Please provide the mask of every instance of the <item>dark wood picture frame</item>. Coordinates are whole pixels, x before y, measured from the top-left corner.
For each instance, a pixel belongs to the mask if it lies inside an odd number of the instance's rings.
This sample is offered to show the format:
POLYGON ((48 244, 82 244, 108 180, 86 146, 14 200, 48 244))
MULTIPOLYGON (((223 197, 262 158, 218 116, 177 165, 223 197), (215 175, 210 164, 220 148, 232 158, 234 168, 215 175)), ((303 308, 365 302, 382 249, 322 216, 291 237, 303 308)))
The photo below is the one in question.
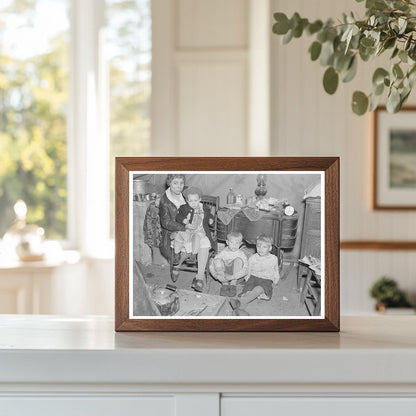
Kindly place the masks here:
MULTIPOLYGON (((381 129, 380 124, 380 117, 382 113, 388 114, 385 106, 379 106, 373 113, 373 118, 372 122, 373 126, 373 172, 372 183, 373 187, 372 200, 372 206, 373 210, 398 211, 403 211, 416 210, 416 205, 402 205, 394 203, 389 204, 379 202, 380 190, 381 187, 379 181, 381 173, 380 172, 381 167, 379 161, 379 152, 381 151, 380 140, 380 133, 381 129)), ((389 115, 394 117, 397 119, 405 114, 412 112, 416 115, 416 106, 406 106, 401 109, 399 114, 389 115)))
POLYGON ((339 157, 258 157, 228 158, 224 157, 214 158, 150 157, 146 158, 132 157, 116 157, 115 218, 115 331, 261 331, 265 332, 284 331, 340 331, 340 314, 339 251, 340 247, 339 234, 339 157), (133 171, 159 171, 164 172, 197 171, 246 171, 310 171, 325 172, 325 228, 322 232, 325 237, 325 311, 324 317, 317 319, 306 318, 282 319, 278 317, 274 319, 249 319, 242 317, 231 319, 136 319, 129 318, 129 243, 129 217, 129 174, 133 171))

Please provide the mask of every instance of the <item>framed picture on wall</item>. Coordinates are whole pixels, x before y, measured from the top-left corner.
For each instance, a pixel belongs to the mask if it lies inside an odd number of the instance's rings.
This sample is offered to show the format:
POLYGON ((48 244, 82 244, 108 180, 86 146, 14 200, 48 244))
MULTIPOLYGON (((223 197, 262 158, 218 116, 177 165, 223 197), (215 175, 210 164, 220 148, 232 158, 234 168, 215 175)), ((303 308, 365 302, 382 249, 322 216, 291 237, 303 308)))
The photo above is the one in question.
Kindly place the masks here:
POLYGON ((334 157, 319 158, 116 158, 116 246, 115 331, 339 331, 339 159, 334 157))
POLYGON ((374 153, 373 198, 373 209, 404 210, 416 209, 416 107, 403 108, 399 113, 393 114, 388 113, 385 107, 379 107, 374 113, 374 153))

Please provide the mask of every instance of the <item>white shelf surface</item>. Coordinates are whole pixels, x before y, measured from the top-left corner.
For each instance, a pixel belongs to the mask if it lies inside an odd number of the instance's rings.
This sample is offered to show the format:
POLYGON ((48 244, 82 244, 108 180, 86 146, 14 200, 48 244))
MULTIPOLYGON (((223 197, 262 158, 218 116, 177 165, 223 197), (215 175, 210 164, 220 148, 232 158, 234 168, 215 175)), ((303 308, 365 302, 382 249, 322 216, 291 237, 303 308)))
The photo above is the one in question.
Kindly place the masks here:
POLYGON ((341 333, 335 333, 115 333, 113 318, 96 316, 75 318, 43 315, 1 315, 0 320, 0 383, 130 383, 146 385, 186 386, 188 392, 190 386, 206 386, 201 390, 208 391, 210 385, 236 386, 251 385, 263 386, 261 391, 267 391, 266 385, 341 385, 358 383, 372 385, 395 384, 408 385, 411 392, 416 391, 416 316, 390 316, 344 317, 341 321, 341 333))

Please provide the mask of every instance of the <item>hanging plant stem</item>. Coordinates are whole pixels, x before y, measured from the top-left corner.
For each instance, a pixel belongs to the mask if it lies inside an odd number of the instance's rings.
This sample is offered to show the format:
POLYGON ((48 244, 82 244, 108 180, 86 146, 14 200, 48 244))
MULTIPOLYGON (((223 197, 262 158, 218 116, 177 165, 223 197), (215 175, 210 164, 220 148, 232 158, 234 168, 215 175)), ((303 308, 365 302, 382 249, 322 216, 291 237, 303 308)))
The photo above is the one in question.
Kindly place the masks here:
MULTIPOLYGON (((323 80, 324 89, 329 94, 335 94, 340 81, 349 83, 357 74, 357 60, 366 62, 380 55, 391 52, 390 59, 390 64, 387 68, 379 67, 374 71, 371 91, 368 95, 358 90, 353 93, 352 109, 355 114, 362 115, 369 111, 373 111, 385 96, 387 110, 392 113, 399 111, 408 98, 414 86, 416 75, 416 3, 408 0, 366 0, 365 5, 366 9, 365 18, 360 20, 355 18, 353 13, 343 15, 339 25, 334 25, 333 19, 329 19, 325 22, 318 20, 312 22, 296 13, 290 18, 280 12, 273 14, 276 22, 273 26, 273 33, 283 37, 283 43, 287 44, 294 38, 299 38, 305 34, 312 36, 314 40, 309 49, 310 56, 313 61, 318 61, 326 68, 323 80)), ((359 4, 365 0, 356 0, 359 4)))

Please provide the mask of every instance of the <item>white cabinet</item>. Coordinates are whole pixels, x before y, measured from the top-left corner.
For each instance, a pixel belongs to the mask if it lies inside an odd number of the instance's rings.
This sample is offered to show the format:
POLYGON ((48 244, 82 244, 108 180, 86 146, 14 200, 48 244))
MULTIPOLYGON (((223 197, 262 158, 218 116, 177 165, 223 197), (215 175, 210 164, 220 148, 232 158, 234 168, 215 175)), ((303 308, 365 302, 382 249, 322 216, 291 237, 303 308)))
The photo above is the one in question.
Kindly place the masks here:
POLYGON ((59 314, 63 315, 110 314, 114 309, 114 298, 113 281, 114 259, 80 259, 79 253, 74 251, 64 251, 61 258, 36 262, 20 262, 16 260, 7 261, 4 257, 0 256, 0 314, 59 314))
POLYGON ((162 416, 273 416, 277 415, 340 416, 362 415, 373 416, 416 416, 416 316, 397 316, 347 317, 341 319, 341 333, 115 333, 113 320, 106 317, 77 317, 0 315, 0 415, 17 416, 81 415, 96 416, 129 415, 162 416))
POLYGON ((76 395, 62 396, 50 396, 46 395, 39 397, 23 397, 19 396, 14 398, 0 398, 0 404, 1 414, 9 416, 51 416, 55 415, 64 416, 116 416, 120 415, 127 416, 175 416, 175 399, 173 396, 145 397, 105 397, 91 395, 87 397, 80 397, 76 395))
POLYGON ((325 397, 315 398, 311 397, 307 398, 301 397, 287 398, 281 397, 277 398, 269 397, 234 398, 224 397, 221 401, 221 416, 252 416, 256 414, 263 416, 290 415, 327 416, 348 416, 355 415, 378 416, 390 416, 394 414, 400 414, 400 416, 414 416, 416 413, 416 398, 391 398, 387 399, 383 398, 333 398, 325 397))
POLYGON ((51 302, 51 291, 54 272, 54 268, 50 267, 38 267, 34 268, 0 268, 0 313, 5 314, 31 314, 52 313, 51 302))

